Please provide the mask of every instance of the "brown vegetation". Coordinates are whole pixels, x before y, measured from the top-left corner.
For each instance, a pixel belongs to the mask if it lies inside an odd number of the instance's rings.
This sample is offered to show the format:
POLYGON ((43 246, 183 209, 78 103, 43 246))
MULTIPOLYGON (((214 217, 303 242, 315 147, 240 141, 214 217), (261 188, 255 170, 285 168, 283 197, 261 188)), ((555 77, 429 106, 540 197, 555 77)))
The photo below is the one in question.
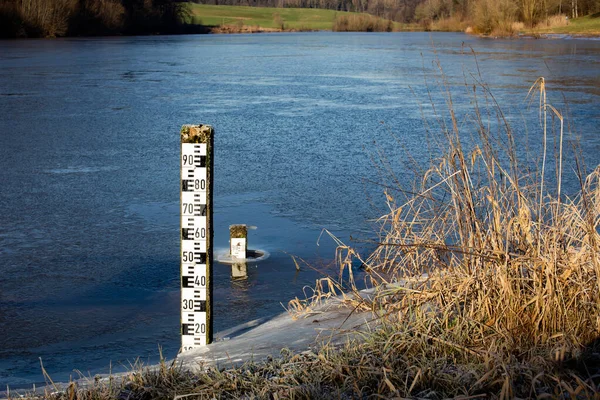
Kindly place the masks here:
POLYGON ((537 27, 540 28, 551 28, 567 26, 568 24, 568 19, 566 15, 562 14, 559 14, 551 16, 545 20, 538 23, 537 27))
POLYGON ((98 0, 96 1, 87 0, 80 1, 76 16, 72 21, 71 28, 72 33, 76 32, 82 35, 107 34, 118 33, 122 31, 125 25, 126 19, 126 10, 122 3, 118 0, 98 0))
POLYGON ((52 37, 65 35, 69 26, 69 21, 76 9, 78 4, 78 0, 38 0, 18 1, 2 0, 0 3, 0 21, 3 21, 4 29, 11 29, 18 30, 20 34, 24 34, 29 31, 34 36, 52 37))
POLYGON ((433 31, 452 32, 461 32, 466 30, 468 25, 467 21, 460 15, 453 15, 453 16, 442 18, 432 21, 429 26, 429 30, 433 31))
POLYGON ((347 32, 351 31, 368 32, 391 32, 393 29, 393 22, 391 21, 364 14, 350 14, 348 15, 337 15, 333 23, 332 30, 338 32, 347 32))
POLYGON ((477 4, 473 12, 472 21, 474 29, 474 33, 481 33, 481 34, 505 36, 514 34, 513 28, 513 24, 517 19, 518 7, 510 0, 480 0, 477 4))
POLYGON ((285 29, 285 23, 283 19, 280 14, 276 13, 274 16, 273 21, 277 28, 284 32, 285 29))
POLYGON ((228 24, 220 25, 216 27, 211 27, 210 30, 211 33, 225 34, 242 33, 250 33, 273 32, 280 32, 280 29, 270 28, 265 28, 257 26, 247 25, 243 24, 240 20, 239 23, 233 24, 228 24))
POLYGON ((48 37, 84 35, 99 35, 125 33, 129 34, 148 33, 171 33, 179 30, 187 9, 184 4, 169 0, 0 0, 0 37, 48 37))

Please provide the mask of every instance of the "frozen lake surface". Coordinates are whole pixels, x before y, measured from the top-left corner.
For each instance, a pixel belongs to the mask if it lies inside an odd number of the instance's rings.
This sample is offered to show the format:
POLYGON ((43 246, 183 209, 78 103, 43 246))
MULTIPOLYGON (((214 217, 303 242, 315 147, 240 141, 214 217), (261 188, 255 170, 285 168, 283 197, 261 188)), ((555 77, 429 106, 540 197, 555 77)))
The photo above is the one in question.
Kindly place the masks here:
MULTIPOLYGON (((87 375, 125 368, 136 359, 156 362, 159 344, 168 358, 174 357, 179 347, 179 130, 182 124, 208 123, 215 127, 215 241, 218 248, 227 248, 228 225, 240 223, 259 226, 249 234, 251 247, 266 249, 272 256, 251 270, 246 283, 230 282, 228 268, 215 264, 215 327, 217 331, 257 318, 273 315, 320 275, 309 267, 297 272, 290 255, 302 257, 317 268, 335 274, 330 264, 336 245, 326 238, 316 241, 325 227, 347 242, 353 237, 374 238, 371 221, 385 211, 383 188, 370 182, 380 182, 380 172, 371 162, 383 151, 400 180, 410 181, 404 148, 410 149, 417 161, 430 157, 422 120, 431 116, 426 81, 436 88, 436 56, 445 70, 457 110, 468 110, 471 104, 464 82, 479 74, 470 48, 476 52, 481 74, 512 123, 527 121, 530 131, 515 130, 534 153, 540 146, 535 105, 527 111, 526 93, 538 76, 546 77, 550 102, 564 111, 568 106, 570 130, 578 137, 589 168, 600 163, 600 40, 487 40, 460 34, 394 33, 390 34, 324 33, 224 35, 0 41, 0 369, 0 386, 26 386, 43 381, 38 357, 55 380, 64 381, 78 369, 87 375)), ((566 176, 565 193, 577 186, 566 176)), ((566 171, 572 171, 572 159, 565 160, 566 171)), ((367 252, 369 245, 353 243, 367 252)))

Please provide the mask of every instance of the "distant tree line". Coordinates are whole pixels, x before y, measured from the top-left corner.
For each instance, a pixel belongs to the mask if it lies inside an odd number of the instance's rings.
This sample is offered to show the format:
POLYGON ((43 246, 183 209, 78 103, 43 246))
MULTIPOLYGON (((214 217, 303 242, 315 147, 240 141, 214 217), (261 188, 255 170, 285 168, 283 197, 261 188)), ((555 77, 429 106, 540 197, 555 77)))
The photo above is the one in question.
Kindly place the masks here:
POLYGON ((186 3, 169 0, 0 0, 0 37, 46 37, 133 34, 176 33, 183 28, 182 22, 188 13, 186 3))
MULTIPOLYGON (((600 13, 600 0, 192 0, 196 3, 207 4, 274 7, 317 8, 366 13, 389 20, 405 23, 420 23, 425 30, 430 29, 456 31, 468 28, 480 33, 504 32, 510 33, 521 25, 526 26, 566 24, 568 18, 600 13)), ((203 27, 183 23, 191 20, 189 1, 179 0, 0 0, 0 37, 41 37, 171 33, 204 32, 203 27)), ((333 24, 345 29, 357 22, 340 16, 333 24)), ((372 20, 361 19, 360 24, 372 26, 372 20)))

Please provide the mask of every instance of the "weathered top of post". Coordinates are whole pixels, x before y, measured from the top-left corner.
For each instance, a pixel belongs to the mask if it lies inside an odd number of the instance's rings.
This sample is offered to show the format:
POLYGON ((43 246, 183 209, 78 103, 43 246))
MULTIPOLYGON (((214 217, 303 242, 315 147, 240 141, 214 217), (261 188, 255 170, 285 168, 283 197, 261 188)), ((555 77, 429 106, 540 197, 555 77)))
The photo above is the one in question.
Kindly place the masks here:
POLYGON ((238 224, 234 225, 230 225, 229 230, 230 228, 230 238, 247 238, 247 225, 243 224, 238 224))
POLYGON ((209 125, 183 125, 180 132, 181 134, 181 143, 208 143, 213 135, 214 133, 213 127, 209 125))

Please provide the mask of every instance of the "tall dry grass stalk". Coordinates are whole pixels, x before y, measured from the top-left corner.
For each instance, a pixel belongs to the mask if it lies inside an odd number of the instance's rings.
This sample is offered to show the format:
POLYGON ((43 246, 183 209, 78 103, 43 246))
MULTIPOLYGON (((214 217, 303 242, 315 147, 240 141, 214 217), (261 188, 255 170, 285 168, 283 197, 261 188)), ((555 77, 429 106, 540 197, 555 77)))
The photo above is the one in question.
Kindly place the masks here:
MULTIPOLYGON (((561 201, 562 161, 562 115, 547 102, 544 78, 538 81, 543 119, 543 165, 538 173, 539 187, 519 164, 512 131, 496 107, 475 110, 473 120, 479 141, 468 153, 463 147, 464 133, 459 129, 449 91, 447 95, 452 124, 443 132, 445 152, 421 177, 419 195, 403 201, 388 200, 390 212, 381 219, 383 234, 378 248, 367 261, 371 281, 377 285, 427 273, 430 279, 421 287, 419 296, 409 296, 398 304, 400 312, 406 303, 427 301, 441 316, 461 323, 442 333, 462 339, 463 344, 483 348, 502 348, 509 352, 526 352, 548 346, 561 346, 573 351, 600 336, 600 271, 598 267, 598 223, 600 215, 600 168, 581 180, 581 191, 577 196, 561 201), (546 192, 544 182, 546 164, 547 122, 549 109, 556 114, 561 122, 556 194, 546 192), (484 116, 495 117, 501 137, 495 134, 484 116)), ((473 97, 484 95, 487 104, 495 104, 486 87, 474 88, 473 97)))

